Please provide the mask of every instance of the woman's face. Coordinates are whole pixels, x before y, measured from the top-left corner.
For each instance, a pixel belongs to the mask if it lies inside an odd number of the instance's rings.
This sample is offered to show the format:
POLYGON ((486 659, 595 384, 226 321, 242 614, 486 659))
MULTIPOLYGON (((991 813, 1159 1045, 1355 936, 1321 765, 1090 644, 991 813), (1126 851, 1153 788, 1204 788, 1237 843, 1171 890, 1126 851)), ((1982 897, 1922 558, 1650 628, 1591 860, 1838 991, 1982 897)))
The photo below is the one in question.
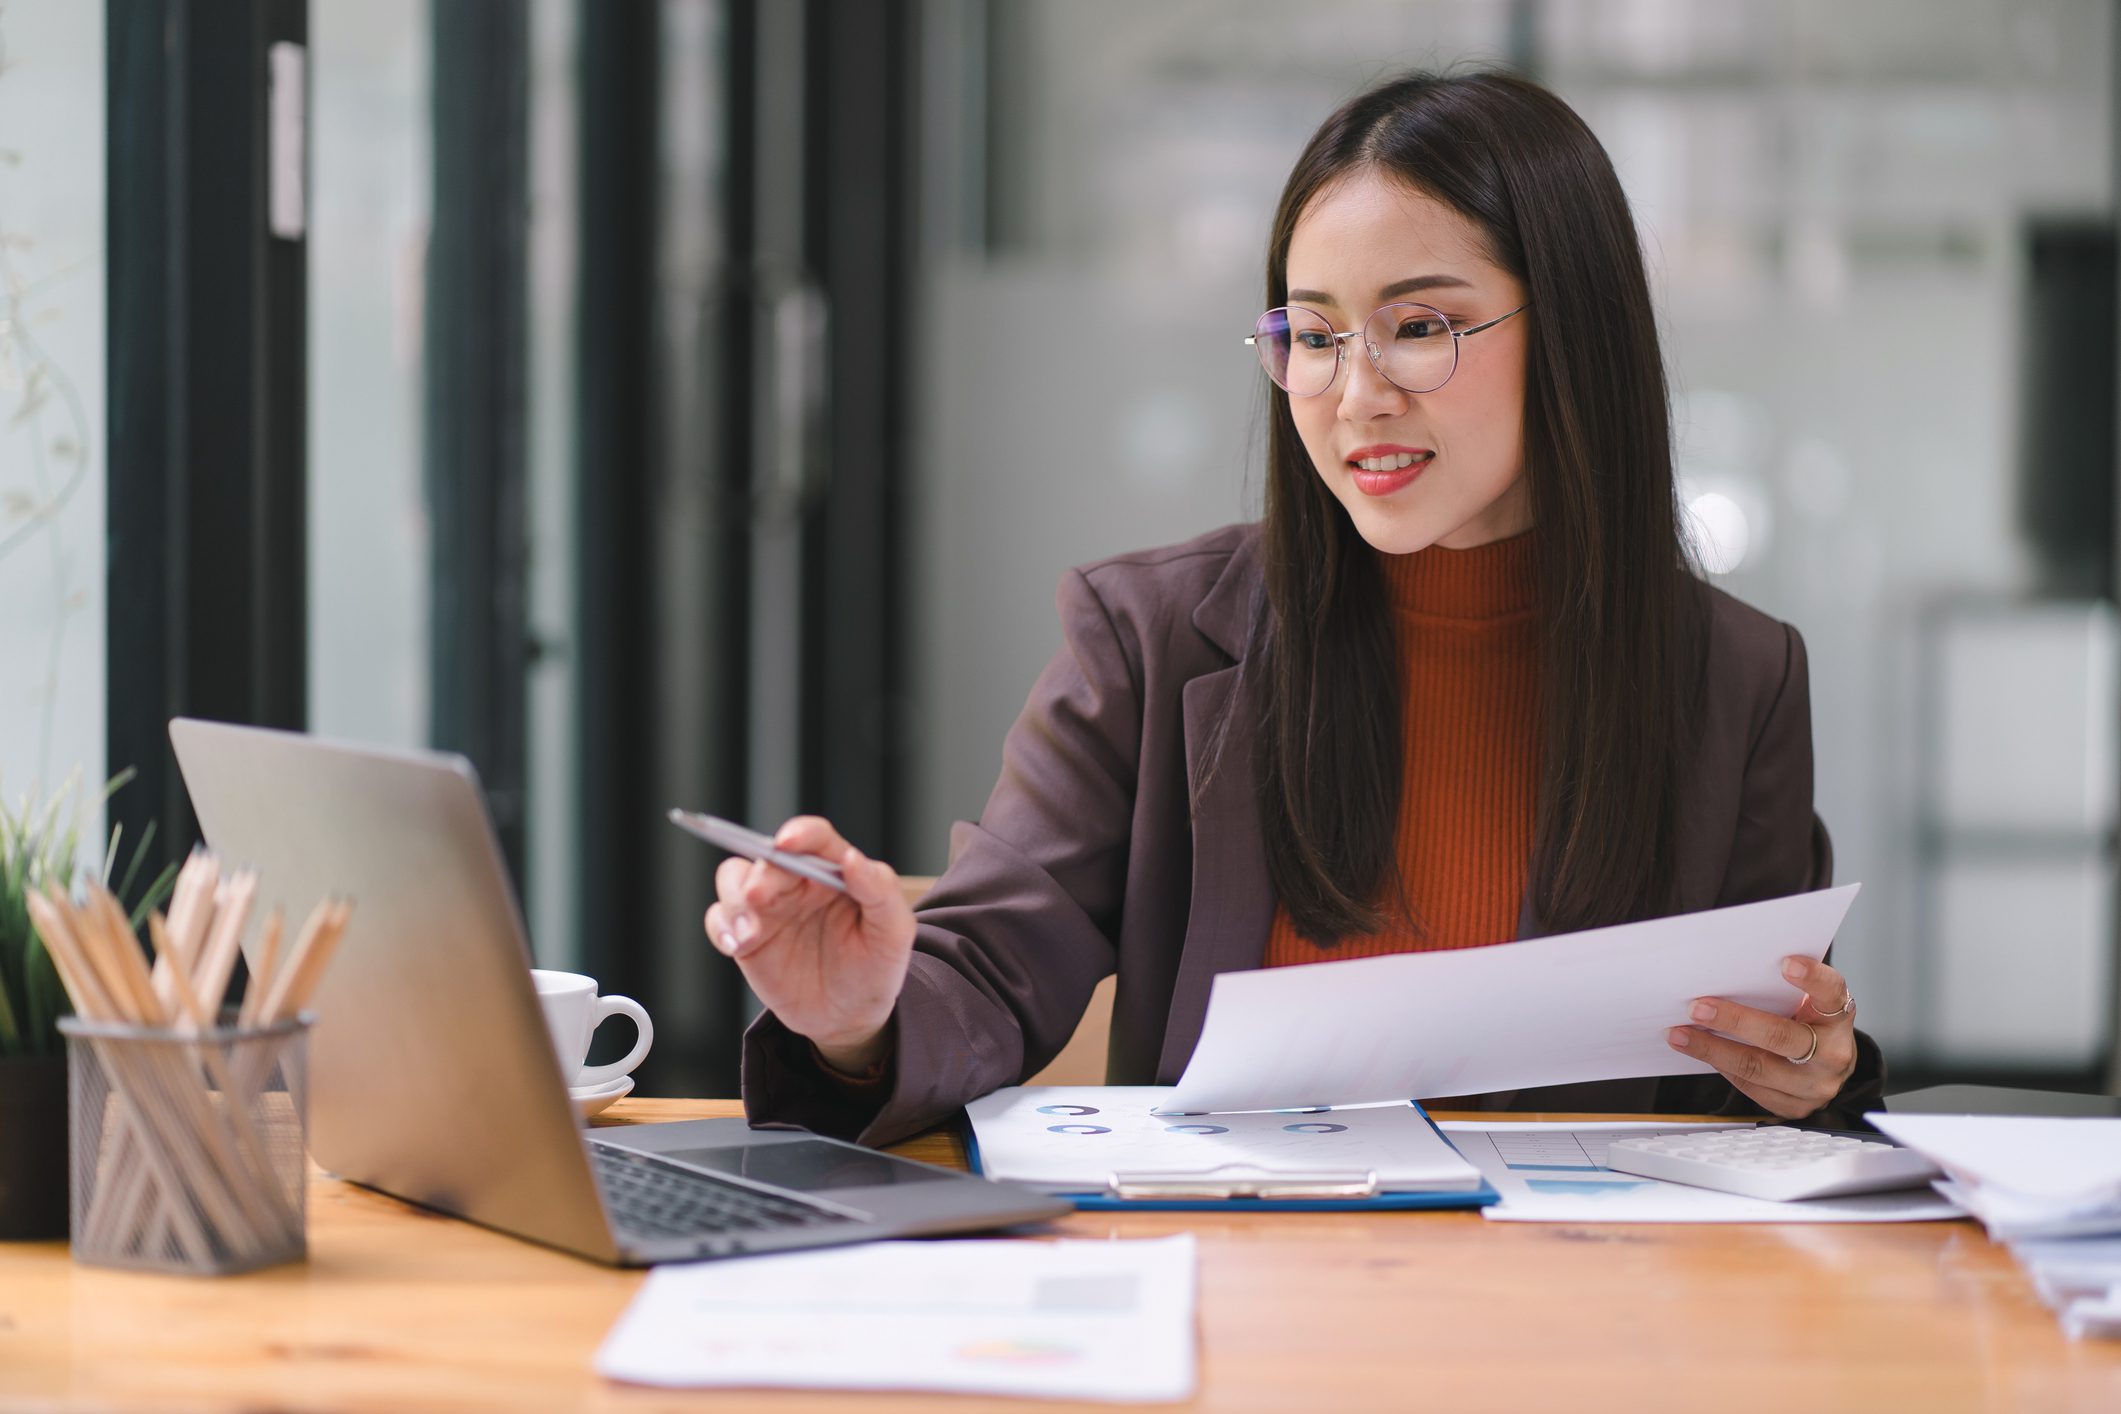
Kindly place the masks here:
MULTIPOLYGON (((1522 430, 1528 320, 1536 313, 1528 310, 1472 337, 1460 339, 1455 373, 1433 392, 1408 393, 1382 376, 1358 339, 1346 342, 1340 373, 1323 394, 1289 398, 1294 422, 1314 466, 1368 543, 1381 552, 1406 555, 1435 544, 1461 550, 1519 533, 1532 523, 1523 471, 1522 430)), ((1486 257, 1478 229, 1454 209, 1366 169, 1349 174, 1316 195, 1293 230, 1286 268, 1289 305, 1321 314, 1337 331, 1359 330, 1375 308, 1404 299, 1432 305, 1458 330, 1501 316, 1526 302, 1522 284, 1486 257)))

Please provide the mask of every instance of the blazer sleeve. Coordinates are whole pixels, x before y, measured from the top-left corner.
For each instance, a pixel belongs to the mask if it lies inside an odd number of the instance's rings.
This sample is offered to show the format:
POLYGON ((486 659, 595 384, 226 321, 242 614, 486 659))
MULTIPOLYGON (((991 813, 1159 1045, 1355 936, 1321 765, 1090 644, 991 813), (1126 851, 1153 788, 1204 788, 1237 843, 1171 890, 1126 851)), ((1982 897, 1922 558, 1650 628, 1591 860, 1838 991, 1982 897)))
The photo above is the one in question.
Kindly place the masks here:
POLYGON ((765 1012, 747 1029, 741 1091, 753 1125, 798 1127, 881 1146, 945 1120, 971 1099, 1034 1074, 1067 1044, 1098 981, 1114 969, 1143 717, 1138 644, 1114 619, 1085 574, 1074 569, 1056 594, 1065 643, 1041 675, 1004 743, 1002 771, 979 822, 953 827, 950 865, 919 910, 913 957, 892 1019, 893 1051, 886 1082, 859 1086, 825 1073, 809 1043, 765 1012))
MULTIPOLYGON (((1781 679, 1745 765, 1735 832, 1719 907, 1823 889, 1832 884, 1832 847, 1826 828, 1813 808, 1814 767, 1807 658, 1802 638, 1793 627, 1782 625, 1785 639, 1781 679)), ((1882 1108, 1886 1064, 1875 1041, 1858 1029, 1856 1068, 1832 1101, 1805 1122, 1831 1128, 1867 1128, 1862 1113, 1882 1108)), ((1657 1107, 1662 1111, 1718 1114, 1757 1113, 1759 1107, 1720 1075, 1669 1077, 1660 1084, 1657 1107)))

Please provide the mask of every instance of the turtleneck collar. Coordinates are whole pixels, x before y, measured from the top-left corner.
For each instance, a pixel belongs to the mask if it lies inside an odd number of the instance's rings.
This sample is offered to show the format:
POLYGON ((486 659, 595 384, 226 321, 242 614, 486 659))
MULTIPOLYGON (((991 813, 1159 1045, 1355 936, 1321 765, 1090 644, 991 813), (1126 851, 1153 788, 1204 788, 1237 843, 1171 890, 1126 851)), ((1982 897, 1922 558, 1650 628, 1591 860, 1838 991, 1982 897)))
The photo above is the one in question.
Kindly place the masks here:
POLYGON ((1407 555, 1378 554, 1388 600, 1396 611, 1434 618, 1477 620, 1508 616, 1535 608, 1537 591, 1536 528, 1477 547, 1458 551, 1435 545, 1407 555))

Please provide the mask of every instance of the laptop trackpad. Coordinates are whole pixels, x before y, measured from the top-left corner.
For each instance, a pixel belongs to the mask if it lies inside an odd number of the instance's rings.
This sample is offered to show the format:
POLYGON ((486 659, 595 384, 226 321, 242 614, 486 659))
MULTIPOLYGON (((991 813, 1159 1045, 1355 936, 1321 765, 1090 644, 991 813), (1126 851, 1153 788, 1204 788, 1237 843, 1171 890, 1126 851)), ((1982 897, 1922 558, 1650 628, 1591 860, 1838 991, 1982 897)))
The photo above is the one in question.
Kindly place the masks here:
POLYGON ((798 1192, 883 1186, 953 1179, 957 1175, 846 1145, 808 1139, 776 1143, 650 1151, 666 1160, 798 1192))

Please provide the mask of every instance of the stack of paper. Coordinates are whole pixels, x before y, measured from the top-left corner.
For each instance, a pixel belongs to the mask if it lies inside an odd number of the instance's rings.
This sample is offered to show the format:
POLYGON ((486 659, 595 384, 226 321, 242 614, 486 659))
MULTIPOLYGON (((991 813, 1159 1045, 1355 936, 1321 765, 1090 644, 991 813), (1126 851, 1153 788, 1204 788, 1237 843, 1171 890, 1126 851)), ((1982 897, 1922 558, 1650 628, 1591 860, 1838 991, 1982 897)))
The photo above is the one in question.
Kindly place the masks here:
POLYGON ((1909 1114, 1867 1116, 1882 1132, 1930 1157, 1951 1176, 1936 1186, 1982 1220, 1992 1237, 2009 1243, 2045 1301, 2058 1311, 2068 1334, 2121 1336, 2121 1119, 1909 1114))

